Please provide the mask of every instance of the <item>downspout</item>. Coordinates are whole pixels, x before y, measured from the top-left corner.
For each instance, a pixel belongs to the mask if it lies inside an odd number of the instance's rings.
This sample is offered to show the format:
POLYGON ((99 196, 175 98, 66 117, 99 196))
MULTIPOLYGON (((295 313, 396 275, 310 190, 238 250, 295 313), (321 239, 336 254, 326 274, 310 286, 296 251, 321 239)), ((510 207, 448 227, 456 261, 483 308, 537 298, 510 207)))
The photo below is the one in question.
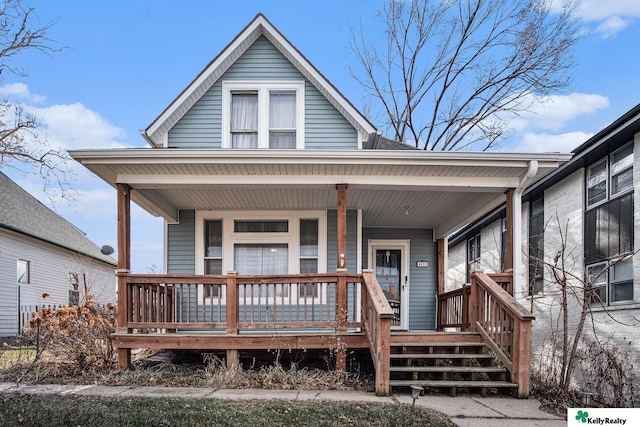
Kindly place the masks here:
POLYGON ((528 164, 527 172, 521 178, 518 185, 513 192, 513 200, 512 204, 513 214, 513 227, 512 231, 513 249, 513 287, 514 297, 518 299, 517 295, 522 289, 522 232, 522 220, 521 216, 522 208, 522 194, 530 182, 537 174, 539 165, 537 160, 531 160, 528 164))

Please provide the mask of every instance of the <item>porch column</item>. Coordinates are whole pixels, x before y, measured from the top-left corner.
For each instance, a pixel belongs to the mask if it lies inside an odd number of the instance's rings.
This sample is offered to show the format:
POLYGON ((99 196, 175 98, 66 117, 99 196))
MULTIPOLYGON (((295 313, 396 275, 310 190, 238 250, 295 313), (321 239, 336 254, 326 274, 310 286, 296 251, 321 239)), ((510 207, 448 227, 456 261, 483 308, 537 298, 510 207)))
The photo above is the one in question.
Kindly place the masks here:
MULTIPOLYGON (((347 224, 346 194, 347 184, 336 184, 338 204, 337 202, 337 265, 338 279, 336 293, 336 321, 337 323, 336 332, 340 334, 346 331, 347 315, 347 284, 345 274, 347 270, 347 224)), ((336 371, 346 371, 346 348, 338 342, 336 350, 336 371)))
POLYGON ((514 221, 513 201, 515 189, 511 188, 505 192, 506 196, 506 247, 504 256, 505 258, 505 271, 508 271, 514 267, 514 221))
POLYGON ((437 240, 438 260, 437 270, 438 280, 438 296, 443 294, 445 292, 447 272, 448 244, 448 238, 442 238, 437 240))
POLYGON ((347 257, 346 259, 347 251, 347 209, 346 196, 347 184, 336 184, 338 202, 337 203, 337 266, 338 270, 347 268, 347 257))
POLYGON ((507 190, 507 221, 509 220, 509 215, 511 215, 511 231, 509 228, 509 222, 507 222, 507 245, 511 242, 511 252, 509 257, 509 250, 507 246, 507 267, 509 267, 509 261, 511 261, 512 274, 513 274, 512 282, 513 296, 517 298, 516 294, 522 291, 522 261, 521 257, 522 239, 521 233, 522 227, 522 206, 521 191, 513 190, 507 190))
MULTIPOLYGON (((117 203, 118 255, 117 278, 118 290, 117 303, 118 307, 116 323, 116 333, 128 333, 127 324, 127 315, 129 311, 127 296, 127 276, 130 272, 130 199, 131 187, 126 184, 117 184, 117 203)), ((131 362, 131 350, 128 348, 118 348, 118 367, 123 370, 130 368, 131 362)))

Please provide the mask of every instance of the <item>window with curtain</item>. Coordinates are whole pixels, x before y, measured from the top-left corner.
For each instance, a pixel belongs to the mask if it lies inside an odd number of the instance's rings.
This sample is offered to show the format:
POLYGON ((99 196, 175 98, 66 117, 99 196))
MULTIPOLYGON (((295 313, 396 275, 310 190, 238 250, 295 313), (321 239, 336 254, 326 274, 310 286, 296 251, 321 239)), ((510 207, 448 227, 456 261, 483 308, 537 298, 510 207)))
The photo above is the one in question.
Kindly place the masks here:
POLYGON ((223 109, 222 114, 223 126, 222 148, 251 149, 294 149, 303 147, 304 129, 304 103, 305 83, 301 81, 283 81, 261 82, 239 81, 222 82, 222 89, 223 109))
MULTIPOLYGON (((255 244, 235 244, 234 251, 235 270, 241 275, 283 275, 288 273, 288 244, 255 244)), ((268 297, 281 296, 288 297, 288 287, 281 285, 275 289, 271 286, 263 285, 257 286, 255 285, 250 288, 254 291, 252 297, 268 297)), ((239 291, 240 298, 244 296, 244 288, 240 286, 239 291)))
POLYGON ((258 93, 233 93, 231 97, 231 142, 232 148, 245 149, 258 148, 258 93))
POLYGON ((269 148, 274 149, 296 149, 296 93, 289 91, 284 92, 276 91, 271 91, 269 94, 269 148))

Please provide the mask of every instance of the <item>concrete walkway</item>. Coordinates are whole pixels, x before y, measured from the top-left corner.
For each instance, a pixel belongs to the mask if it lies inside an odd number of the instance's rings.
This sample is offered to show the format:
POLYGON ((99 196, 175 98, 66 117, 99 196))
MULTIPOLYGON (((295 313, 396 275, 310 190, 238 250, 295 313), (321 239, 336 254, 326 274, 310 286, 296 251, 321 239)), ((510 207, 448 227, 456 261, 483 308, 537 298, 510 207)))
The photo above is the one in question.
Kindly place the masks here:
MULTIPOLYGON (((389 404, 412 404, 412 398, 407 395, 396 395, 388 397, 378 397, 371 393, 349 391, 281 390, 228 389, 167 387, 104 386, 94 385, 17 385, 13 383, 0 383, 0 393, 49 394, 118 397, 170 397, 238 400, 273 399, 307 401, 315 400, 373 402, 389 404)), ((533 399, 524 400, 505 397, 489 397, 485 398, 463 396, 454 397, 426 395, 419 398, 415 405, 443 412, 457 425, 463 427, 479 426, 504 427, 566 427, 567 421, 539 410, 539 403, 533 399)))

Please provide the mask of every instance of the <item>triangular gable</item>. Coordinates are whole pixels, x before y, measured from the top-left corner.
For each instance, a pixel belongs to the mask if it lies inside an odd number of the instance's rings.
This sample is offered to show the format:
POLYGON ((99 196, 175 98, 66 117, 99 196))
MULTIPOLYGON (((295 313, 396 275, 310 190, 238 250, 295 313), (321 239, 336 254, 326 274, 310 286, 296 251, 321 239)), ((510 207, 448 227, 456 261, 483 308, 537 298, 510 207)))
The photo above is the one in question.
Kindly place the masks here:
POLYGON ((261 14, 258 14, 250 24, 215 58, 206 67, 191 83, 145 130, 141 131, 142 136, 154 147, 162 147, 166 146, 168 132, 178 121, 214 84, 229 68, 261 35, 265 36, 304 77, 319 90, 322 95, 341 113, 358 132, 368 136, 376 135, 377 130, 297 49, 261 14))

